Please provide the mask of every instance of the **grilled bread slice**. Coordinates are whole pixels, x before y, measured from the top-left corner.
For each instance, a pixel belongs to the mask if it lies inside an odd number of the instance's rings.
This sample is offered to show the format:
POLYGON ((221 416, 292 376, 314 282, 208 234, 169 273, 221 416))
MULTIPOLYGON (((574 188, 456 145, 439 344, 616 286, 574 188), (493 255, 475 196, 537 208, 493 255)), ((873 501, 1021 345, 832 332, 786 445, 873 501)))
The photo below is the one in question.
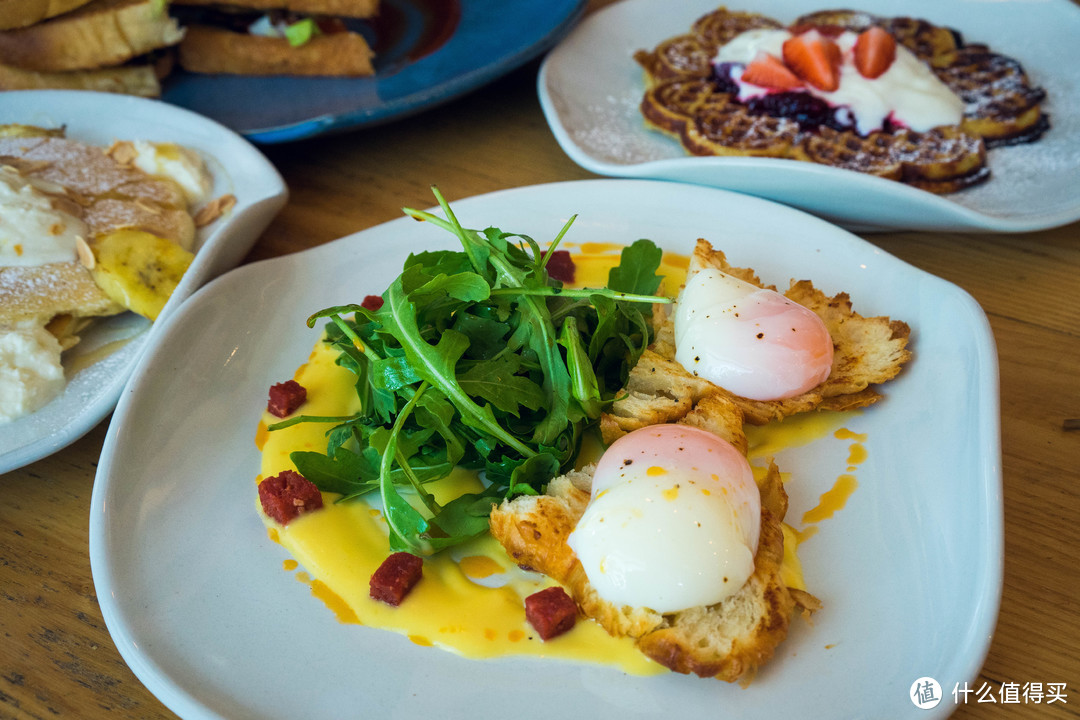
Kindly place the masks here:
MULTIPOLYGON (((868 406, 879 401, 881 396, 874 386, 894 378, 913 355, 907 348, 911 330, 906 323, 885 317, 863 317, 853 310, 850 298, 845 292, 829 297, 805 280, 792 282, 785 296, 815 312, 823 321, 834 342, 834 358, 829 377, 820 385, 798 396, 778 401, 757 401, 741 397, 689 372, 675 360, 674 325, 664 306, 654 308, 655 339, 631 371, 623 395, 600 420, 605 443, 609 443, 628 432, 650 424, 678 422, 708 397, 711 403, 730 402, 740 409, 746 423, 761 425, 798 413, 814 410, 847 410, 868 406)), ((689 263, 688 277, 704 267, 712 267, 756 286, 776 290, 774 286, 764 284, 752 269, 730 266, 723 252, 716 250, 706 240, 698 239, 689 263)))
POLYGON ((14 29, 28 26, 73 10, 85 4, 91 0, 0 0, 0 30, 14 29))
POLYGON ((0 32, 0 63, 25 70, 50 73, 113 67, 158 49, 175 45, 183 36, 183 30, 168 14, 164 3, 153 0, 95 0, 81 8, 29 27, 0 32))
POLYGON ((787 498, 776 466, 771 463, 767 475, 759 483, 762 493, 761 529, 754 572, 738 592, 717 604, 663 614, 644 607, 618 606, 601 598, 589 582, 580 562, 566 541, 580 519, 589 500, 593 465, 557 478, 550 483, 545 496, 521 496, 494 508, 490 517, 491 532, 516 562, 542 572, 563 584, 585 615, 597 621, 610 635, 634 637, 638 648, 648 657, 676 672, 730 681, 750 681, 757 669, 770 660, 786 635, 798 599, 812 610, 819 606, 815 598, 802 591, 789 591, 780 576, 785 544, 781 523, 787 509, 787 498))
POLYGON ((339 32, 317 35, 302 45, 293 47, 287 39, 249 35, 210 25, 189 25, 187 35, 179 47, 179 63, 187 72, 256 75, 359 76, 374 75, 372 60, 375 55, 362 35, 351 32, 339 32))

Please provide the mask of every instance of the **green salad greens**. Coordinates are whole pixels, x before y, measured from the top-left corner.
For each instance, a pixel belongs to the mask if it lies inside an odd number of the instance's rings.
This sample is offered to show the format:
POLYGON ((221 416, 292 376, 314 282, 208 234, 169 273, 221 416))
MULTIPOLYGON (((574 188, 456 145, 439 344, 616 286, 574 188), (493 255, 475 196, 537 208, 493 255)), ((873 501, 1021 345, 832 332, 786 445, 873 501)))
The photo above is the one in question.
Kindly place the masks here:
POLYGON ((341 494, 343 501, 373 492, 381 494, 392 549, 428 554, 486 532, 491 505, 505 497, 542 492, 549 480, 572 466, 585 431, 597 422, 604 407, 614 401, 631 368, 650 341, 652 303, 669 301, 657 296, 661 250, 648 240, 638 240, 623 250, 619 265, 610 271, 608 288, 568 289, 546 272, 546 264, 573 221, 573 217, 545 251, 530 237, 489 227, 482 232, 463 228, 438 190, 433 190, 446 219, 408 208, 404 213, 454 233, 462 250, 422 252, 408 256, 402 271, 382 295, 383 305, 375 311, 355 304, 326 308, 309 317, 308 325, 327 317, 326 339, 340 352, 337 363, 355 373, 361 411, 349 417, 298 416, 272 426, 271 431, 300 422, 333 422, 325 453, 301 451, 290 454, 299 472, 321 490, 341 494), (423 485, 448 475, 455 466, 483 471, 485 490, 439 505, 423 485), (401 492, 418 495, 429 513, 418 512, 401 492))

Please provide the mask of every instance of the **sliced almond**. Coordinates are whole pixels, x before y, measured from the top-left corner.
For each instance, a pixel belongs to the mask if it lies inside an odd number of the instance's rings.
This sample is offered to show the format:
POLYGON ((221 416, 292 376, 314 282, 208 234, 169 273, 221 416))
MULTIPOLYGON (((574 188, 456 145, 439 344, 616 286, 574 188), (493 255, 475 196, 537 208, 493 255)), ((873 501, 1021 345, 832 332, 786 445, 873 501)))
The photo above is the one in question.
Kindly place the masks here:
POLYGON ((196 227, 203 227, 211 223, 216 220, 234 207, 237 201, 233 194, 227 194, 214 199, 198 211, 193 218, 196 227))
POLYGON ((120 165, 125 166, 129 166, 133 164, 138 154, 133 143, 129 141, 115 141, 106 151, 107 155, 120 165))
POLYGON ((86 269, 91 270, 95 267, 96 261, 93 251, 84 238, 80 236, 76 236, 75 241, 77 255, 80 262, 86 269))

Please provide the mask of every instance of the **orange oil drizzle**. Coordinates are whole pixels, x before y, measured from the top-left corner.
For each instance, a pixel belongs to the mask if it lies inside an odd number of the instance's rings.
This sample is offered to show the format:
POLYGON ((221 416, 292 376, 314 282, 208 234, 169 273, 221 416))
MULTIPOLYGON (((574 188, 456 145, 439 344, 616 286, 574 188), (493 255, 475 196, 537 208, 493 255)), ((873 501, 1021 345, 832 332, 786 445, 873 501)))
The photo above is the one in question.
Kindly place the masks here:
POLYGON ((312 595, 319 599, 333 612, 340 623, 347 624, 362 624, 352 608, 338 595, 323 582, 316 579, 310 582, 312 595))
POLYGON ((265 422, 260 420, 257 429, 255 437, 255 444, 258 450, 262 451, 265 444, 269 436, 269 432, 268 427, 265 422))
POLYGON ((844 507, 848 499, 858 486, 855 476, 850 474, 843 474, 838 476, 835 483, 831 489, 821 495, 817 506, 805 512, 802 519, 804 523, 816 523, 831 517, 838 511, 844 507))

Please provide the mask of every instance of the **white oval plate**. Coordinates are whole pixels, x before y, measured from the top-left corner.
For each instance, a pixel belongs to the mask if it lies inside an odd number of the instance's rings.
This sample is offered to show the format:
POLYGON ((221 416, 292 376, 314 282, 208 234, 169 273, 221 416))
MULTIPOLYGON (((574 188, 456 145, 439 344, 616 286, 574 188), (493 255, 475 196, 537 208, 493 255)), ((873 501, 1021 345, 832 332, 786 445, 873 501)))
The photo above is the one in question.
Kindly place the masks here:
MULTIPOLYGON (((306 359, 320 332, 306 328, 305 319, 316 310, 382 292, 409 252, 454 247, 451 236, 428 224, 401 218, 302 253, 240 267, 203 288, 166 321, 117 408, 99 464, 90 516, 90 556, 99 603, 116 646, 135 673, 167 706, 185 718, 247 718, 436 717, 503 718, 602 717, 649 718, 730 716, 744 718, 809 717, 945 717, 952 699, 935 713, 916 709, 907 693, 917 677, 933 676, 946 688, 975 679, 996 620, 1002 577, 1002 518, 996 353, 985 314, 968 294, 819 219, 774 203, 709 188, 651 181, 591 180, 507 190, 456 202, 453 210, 467 227, 495 226, 550 240, 572 213, 580 214, 566 241, 627 243, 645 236, 670 249, 688 253, 696 237, 710 238, 735 264, 753 266, 766 281, 786 286, 789 277, 810 278, 828 294, 847 290, 863 315, 888 314, 913 326, 915 361, 885 389, 885 401, 846 421, 846 427, 869 436, 855 494, 800 550, 808 584, 826 605, 811 627, 797 619, 790 636, 750 687, 671 674, 641 679, 602 667, 531 659, 471 661, 389 632, 340 623, 282 564, 286 552, 269 539, 255 509, 254 481, 261 461, 253 440, 270 384, 291 376, 306 359)), ((795 524, 847 467, 848 443, 830 436, 777 458, 792 475, 790 520, 795 524)))
POLYGON ((212 198, 231 192, 238 199, 234 210, 197 233, 197 255, 154 324, 130 312, 97 321, 83 334, 80 343, 62 357, 68 381, 62 394, 37 412, 0 426, 0 474, 48 456, 78 439, 103 419, 114 407, 145 346, 161 324, 199 286, 239 263, 287 199, 287 190, 278 172, 260 152, 236 133, 197 114, 161 102, 113 94, 73 91, 17 91, 0 93, 0 124, 19 123, 53 128, 65 126, 70 139, 107 147, 115 140, 146 140, 177 143, 197 151, 207 162, 214 179, 212 198), (123 341, 123 347, 95 360, 101 349, 123 341))
MULTIPOLYGON (((688 156, 676 140, 645 128, 638 106, 644 90, 641 69, 631 56, 638 49, 651 49, 666 38, 687 32, 695 19, 717 7, 715 0, 691 0, 673 5, 662 0, 624 0, 589 16, 546 57, 537 80, 540 100, 549 125, 562 148, 577 164, 600 175, 671 180, 724 188, 776 200, 852 228, 1016 232, 1050 228, 1080 220, 1080 95, 1075 90, 1080 85, 1080 8, 1068 0, 912 0, 900 6, 888 0, 862 0, 856 8, 888 16, 904 14, 960 29, 966 41, 988 43, 992 49, 1020 60, 1034 84, 1046 88, 1051 130, 1036 143, 989 151, 990 181, 951 195, 939 196, 895 182, 811 163, 765 158, 688 156)), ((729 8, 758 12, 788 23, 803 13, 834 6, 818 0, 750 0, 728 4, 729 8)))

